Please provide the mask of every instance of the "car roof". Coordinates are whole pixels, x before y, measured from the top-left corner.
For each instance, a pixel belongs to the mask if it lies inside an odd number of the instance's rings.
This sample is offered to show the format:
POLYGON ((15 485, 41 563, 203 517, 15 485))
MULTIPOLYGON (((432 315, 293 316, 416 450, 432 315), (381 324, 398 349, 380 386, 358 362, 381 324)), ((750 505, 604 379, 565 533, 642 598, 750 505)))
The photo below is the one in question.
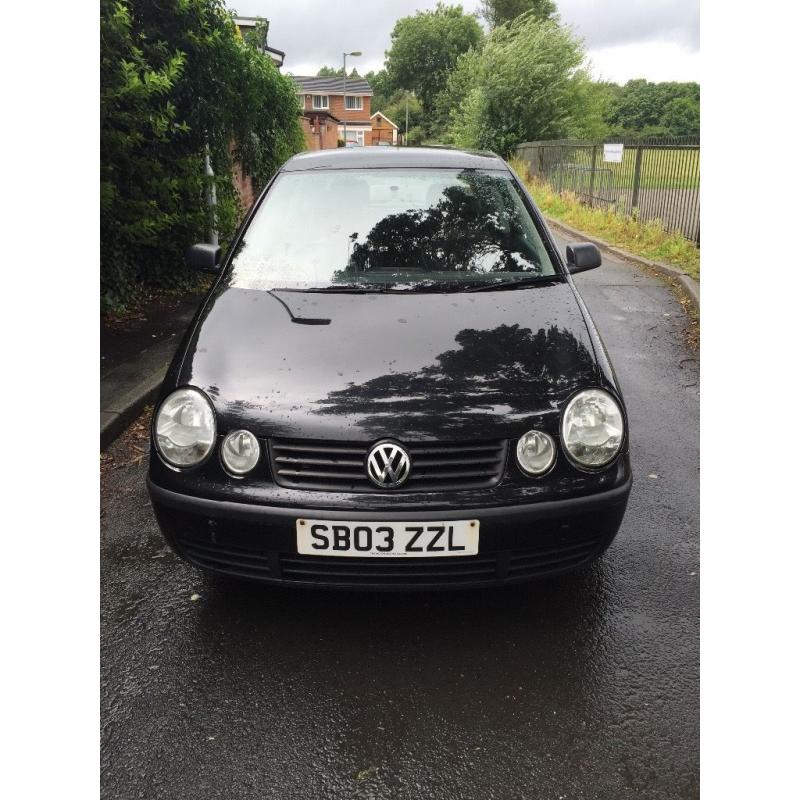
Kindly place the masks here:
POLYGON ((466 151, 441 147, 353 147, 307 152, 296 155, 284 164, 281 171, 288 172, 311 170, 324 170, 370 168, 437 168, 507 170, 507 164, 495 153, 466 151))

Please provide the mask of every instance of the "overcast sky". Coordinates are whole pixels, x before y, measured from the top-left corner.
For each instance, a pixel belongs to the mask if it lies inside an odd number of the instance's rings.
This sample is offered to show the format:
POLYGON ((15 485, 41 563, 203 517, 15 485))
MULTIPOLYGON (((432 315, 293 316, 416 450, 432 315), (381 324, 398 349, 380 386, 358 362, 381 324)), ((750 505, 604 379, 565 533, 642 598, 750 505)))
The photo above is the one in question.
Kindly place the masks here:
MULTIPOLYGON (((562 20, 573 27, 585 41, 594 76, 623 83, 628 79, 642 77, 654 81, 700 81, 699 36, 699 0, 556 0, 562 20)), ((397 18, 435 7, 437 0, 385 0, 377 2, 366 0, 228 0, 228 6, 241 15, 265 17, 270 20, 269 44, 286 52, 284 71, 298 75, 315 73, 322 64, 340 66, 343 50, 361 50, 364 57, 347 60, 362 73, 382 67, 385 50, 389 48, 391 31, 397 18)), ((478 11, 480 0, 462 0, 465 11, 478 11)))

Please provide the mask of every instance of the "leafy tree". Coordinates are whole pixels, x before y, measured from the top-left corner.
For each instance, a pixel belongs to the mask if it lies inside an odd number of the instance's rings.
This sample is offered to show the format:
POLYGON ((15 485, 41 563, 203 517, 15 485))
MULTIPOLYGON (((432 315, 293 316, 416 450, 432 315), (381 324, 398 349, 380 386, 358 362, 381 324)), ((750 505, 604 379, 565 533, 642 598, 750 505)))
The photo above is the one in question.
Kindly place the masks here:
POLYGON ((481 8, 481 15, 489 24, 492 29, 511 21, 527 12, 531 12, 540 20, 550 19, 555 16, 557 10, 555 3, 550 0, 483 0, 481 8))
POLYGON ((457 114, 460 106, 476 86, 480 70, 481 54, 477 49, 471 49, 460 55, 453 70, 449 74, 445 89, 437 96, 435 117, 437 126, 443 133, 444 143, 453 144, 453 134, 450 123, 451 118, 457 114))
POLYGON ((217 225, 223 245, 229 238, 242 212, 230 173, 235 159, 260 187, 286 158, 304 147, 293 82, 279 73, 270 59, 243 40, 221 0, 101 0, 100 118, 101 160, 101 301, 104 308, 121 308, 134 299, 144 285, 185 286, 195 279, 182 266, 182 254, 187 245, 205 238, 209 224, 203 163, 207 146, 217 175, 217 225))
POLYGON ((441 273, 468 273, 529 272, 542 274, 543 268, 536 250, 530 243, 522 226, 512 191, 505 180, 491 175, 465 171, 459 175, 461 182, 445 187, 438 202, 427 207, 411 209, 386 216, 375 224, 362 242, 355 242, 350 260, 345 270, 336 274, 337 281, 354 274, 369 280, 372 273, 411 272, 421 276, 433 273, 436 279, 446 280, 441 273))
POLYGON ((616 136, 662 136, 695 135, 699 134, 700 85, 694 82, 686 83, 670 82, 652 83, 643 79, 629 80, 620 90, 618 96, 607 111, 607 122, 616 136))
POLYGON ((695 102, 691 97, 684 96, 674 98, 667 103, 661 116, 661 124, 667 136, 698 136, 700 132, 700 109, 699 102, 695 102))
POLYGON ((455 65, 459 55, 470 49, 479 47, 484 39, 483 31, 476 17, 470 14, 465 14, 461 6, 447 6, 439 2, 433 11, 420 12, 397 20, 391 35, 391 46, 386 55, 386 69, 389 85, 394 89, 405 89, 414 92, 419 99, 425 112, 427 126, 431 129, 436 97, 446 86, 448 75, 455 65))
POLYGON ((268 39, 269 21, 264 19, 258 18, 253 29, 248 30, 243 34, 237 26, 237 32, 244 42, 257 49, 262 48, 266 45, 268 39))
POLYGON ((579 70, 573 77, 566 97, 571 111, 566 136, 589 139, 606 137, 609 131, 605 118, 610 102, 610 94, 607 88, 591 80, 585 70, 579 70))
POLYGON ((623 91, 623 87, 613 81, 592 81, 592 90, 595 99, 594 101, 600 110, 606 129, 602 135, 608 134, 608 120, 610 115, 618 105, 623 91))
POLYGON ((584 59, 583 43, 554 19, 540 20, 534 13, 527 13, 510 23, 493 29, 480 56, 469 67, 475 72, 471 87, 459 106, 451 114, 451 135, 458 146, 484 148, 507 154, 519 143, 528 140, 594 135, 603 128, 599 105, 587 103, 592 99, 590 78, 581 67, 584 59))
POLYGON ((441 423, 438 417, 429 413, 430 397, 436 396, 438 409, 456 416, 464 413, 464 387, 480 386, 483 411, 470 414, 470 421, 492 420, 493 406, 510 404, 512 414, 526 411, 524 402, 530 395, 552 392, 555 385, 567 397, 595 368, 594 357, 585 344, 566 328, 553 325, 536 329, 504 324, 491 329, 465 327, 455 335, 455 347, 436 356, 433 363, 420 369, 406 372, 384 371, 381 375, 331 391, 317 403, 314 413, 339 415, 350 412, 353 407, 370 408, 359 425, 369 436, 380 437, 389 426, 400 439, 423 432, 441 437, 441 423))
POLYGON ((421 126, 424 118, 424 113, 420 101, 413 93, 406 90, 397 90, 382 108, 374 108, 380 110, 396 124, 398 125, 400 133, 405 133, 406 107, 408 107, 409 138, 412 143, 418 143, 422 138, 421 126))
POLYGON ((373 91, 373 95, 371 107, 373 112, 383 110, 389 101, 392 91, 385 68, 378 71, 368 71, 364 77, 370 85, 373 91))
POLYGON ((410 127, 405 141, 408 146, 418 146, 423 144, 426 139, 426 134, 424 130, 421 126, 417 126, 413 127, 410 127))
MULTIPOLYGON (((335 68, 327 66, 322 66, 317 73, 317 77, 344 77, 344 71, 343 67, 335 68)), ((360 77, 355 66, 349 74, 348 77, 360 77)))

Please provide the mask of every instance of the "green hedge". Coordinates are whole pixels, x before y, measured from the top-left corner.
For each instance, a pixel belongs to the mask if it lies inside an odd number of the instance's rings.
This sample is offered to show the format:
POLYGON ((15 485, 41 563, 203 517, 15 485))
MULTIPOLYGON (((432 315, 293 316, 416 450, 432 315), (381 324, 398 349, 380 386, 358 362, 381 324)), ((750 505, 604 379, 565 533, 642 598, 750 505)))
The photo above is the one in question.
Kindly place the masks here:
POLYGON ((217 178, 217 226, 223 246, 227 243, 242 213, 231 177, 231 165, 237 159, 260 189, 287 157, 304 148, 294 85, 256 48, 244 42, 222 0, 101 0, 101 308, 118 311, 134 302, 145 287, 187 288, 195 280, 182 265, 182 253, 189 244, 206 239, 209 225, 203 157, 208 144, 217 178))

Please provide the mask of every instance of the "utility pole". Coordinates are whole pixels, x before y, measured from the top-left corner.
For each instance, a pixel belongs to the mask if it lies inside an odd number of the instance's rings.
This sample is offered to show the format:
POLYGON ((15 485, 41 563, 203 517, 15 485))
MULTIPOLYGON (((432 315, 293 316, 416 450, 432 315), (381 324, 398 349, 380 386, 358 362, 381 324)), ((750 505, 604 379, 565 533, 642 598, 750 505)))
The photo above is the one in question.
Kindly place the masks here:
POLYGON ((204 170, 206 177, 210 179, 207 194, 207 201, 209 208, 209 242, 215 246, 219 244, 216 226, 216 208, 217 202, 215 180, 210 155, 210 148, 207 140, 206 142, 205 149, 205 168, 204 170))
POLYGON ((345 150, 347 147, 347 127, 346 110, 347 112, 346 103, 346 87, 347 83, 346 62, 347 54, 343 52, 343 105, 344 109, 343 122, 343 137, 345 150))
POLYGON ((355 57, 362 55, 361 51, 355 51, 348 53, 343 53, 343 99, 344 109, 343 124, 344 146, 347 147, 347 125, 346 114, 347 110, 346 103, 346 90, 347 82, 346 61, 347 55, 355 57))
POLYGON ((408 100, 408 95, 406 95, 405 121, 405 129, 404 142, 404 146, 408 146, 407 138, 408 136, 409 107, 408 100))

